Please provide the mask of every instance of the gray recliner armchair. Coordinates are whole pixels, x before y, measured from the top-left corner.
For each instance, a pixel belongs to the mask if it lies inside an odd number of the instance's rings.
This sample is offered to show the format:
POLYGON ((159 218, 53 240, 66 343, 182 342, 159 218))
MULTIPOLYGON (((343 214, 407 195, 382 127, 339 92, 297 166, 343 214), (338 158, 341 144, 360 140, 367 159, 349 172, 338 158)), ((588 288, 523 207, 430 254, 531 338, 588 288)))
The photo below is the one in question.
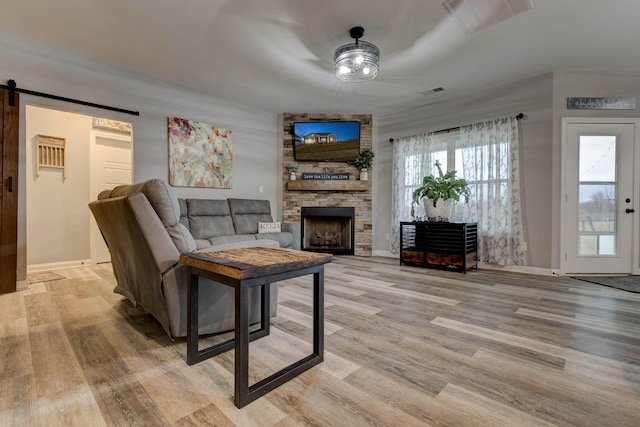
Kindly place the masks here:
MULTIPOLYGON (((162 180, 154 179, 137 184, 122 186, 100 193, 97 200, 88 205, 94 216, 111 254, 113 271, 117 281, 114 291, 126 297, 135 305, 141 305, 157 319, 170 337, 186 337, 186 291, 188 282, 187 267, 179 263, 179 255, 196 251, 203 252, 244 247, 279 245, 275 240, 252 240, 228 243, 197 249, 194 239, 186 226, 180 223, 180 206, 172 188, 162 180)), ((234 326, 234 288, 201 277, 199 293, 199 335, 231 331, 234 326)), ((251 295, 251 308, 250 323, 259 322, 260 301, 258 289, 253 289, 251 295)), ((271 315, 275 316, 277 309, 277 299, 278 287, 274 283, 271 287, 271 315)))

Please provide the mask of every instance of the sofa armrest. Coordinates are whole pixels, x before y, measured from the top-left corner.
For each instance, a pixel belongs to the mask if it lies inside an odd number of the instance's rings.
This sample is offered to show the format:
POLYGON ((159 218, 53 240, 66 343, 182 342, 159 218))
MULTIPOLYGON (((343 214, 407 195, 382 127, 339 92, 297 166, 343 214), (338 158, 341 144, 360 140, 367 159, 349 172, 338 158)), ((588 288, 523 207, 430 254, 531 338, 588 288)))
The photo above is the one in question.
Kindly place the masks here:
POLYGON ((293 238, 292 249, 300 250, 301 237, 301 233, 300 224, 288 223, 281 223, 281 231, 291 233, 293 238))
POLYGON ((117 281, 116 291, 127 297, 135 304, 140 304, 157 318, 168 333, 170 330, 161 286, 163 273, 178 263, 180 254, 161 221, 143 193, 138 193, 128 196, 121 196, 98 200, 90 203, 89 206, 106 241, 111 255, 113 271, 117 281))

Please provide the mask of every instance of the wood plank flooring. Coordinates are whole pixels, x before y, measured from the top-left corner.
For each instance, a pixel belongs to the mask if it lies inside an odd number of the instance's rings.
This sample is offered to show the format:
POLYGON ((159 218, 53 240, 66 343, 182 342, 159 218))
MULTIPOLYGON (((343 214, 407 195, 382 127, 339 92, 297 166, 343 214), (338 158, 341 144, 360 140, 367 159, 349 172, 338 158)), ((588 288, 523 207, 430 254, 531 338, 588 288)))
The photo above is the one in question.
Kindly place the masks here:
MULTIPOLYGON (((325 267, 325 361, 239 411, 233 404, 233 350, 191 367, 187 365, 185 339, 170 340, 152 317, 112 292, 115 282, 109 264, 57 271, 64 279, 32 284, 28 290, 0 296, 0 426, 14 426, 294 426, 640 426, 640 295, 563 277, 550 277, 480 270, 464 274, 397 265, 397 260, 381 258, 337 257, 325 267)), ((273 319, 272 334, 250 344, 251 381, 258 381, 311 351, 311 276, 280 282, 278 317, 273 319)))

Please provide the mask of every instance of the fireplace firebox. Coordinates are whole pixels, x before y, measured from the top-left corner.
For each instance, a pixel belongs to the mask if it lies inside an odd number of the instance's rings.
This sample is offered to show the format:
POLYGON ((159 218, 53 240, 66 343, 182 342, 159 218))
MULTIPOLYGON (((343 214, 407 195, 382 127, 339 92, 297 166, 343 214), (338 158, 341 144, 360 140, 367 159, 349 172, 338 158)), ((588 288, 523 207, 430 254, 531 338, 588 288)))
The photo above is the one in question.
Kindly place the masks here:
POLYGON ((354 251, 355 229, 354 224, 355 220, 353 207, 301 207, 301 249, 304 250, 325 253, 330 253, 336 255, 354 255, 354 251))

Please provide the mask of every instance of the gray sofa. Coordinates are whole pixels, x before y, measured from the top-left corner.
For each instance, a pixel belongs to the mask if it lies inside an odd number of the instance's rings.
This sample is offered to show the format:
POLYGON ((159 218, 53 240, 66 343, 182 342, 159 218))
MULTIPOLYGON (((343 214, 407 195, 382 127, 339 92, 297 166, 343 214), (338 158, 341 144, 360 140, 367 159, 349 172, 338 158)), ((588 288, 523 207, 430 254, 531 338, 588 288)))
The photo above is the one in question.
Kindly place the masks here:
POLYGON ((299 249, 300 245, 300 230, 298 224, 281 223, 281 232, 258 233, 258 222, 269 223, 273 222, 269 200, 255 200, 230 198, 225 200, 199 199, 178 199, 180 210, 180 223, 188 228, 195 241, 197 249, 202 249, 213 246, 258 240, 275 240, 281 247, 299 249))
MULTIPOLYGON (((114 292, 123 295, 135 305, 141 305, 157 319, 170 337, 186 337, 186 304, 187 268, 178 262, 181 254, 193 252, 208 252, 226 249, 272 245, 298 249, 300 240, 299 225, 283 224, 281 233, 258 233, 258 222, 272 222, 269 201, 241 199, 213 200, 197 199, 177 199, 171 187, 163 180, 153 179, 138 184, 122 186, 100 193, 97 200, 90 203, 89 207, 99 227, 111 254, 113 271, 117 282, 114 292)), ((233 288, 201 278, 199 294, 199 335, 231 331, 234 327, 233 288)), ((250 323, 259 322, 259 289, 252 289, 250 323)), ((271 287, 271 316, 276 315, 278 286, 271 287)))

